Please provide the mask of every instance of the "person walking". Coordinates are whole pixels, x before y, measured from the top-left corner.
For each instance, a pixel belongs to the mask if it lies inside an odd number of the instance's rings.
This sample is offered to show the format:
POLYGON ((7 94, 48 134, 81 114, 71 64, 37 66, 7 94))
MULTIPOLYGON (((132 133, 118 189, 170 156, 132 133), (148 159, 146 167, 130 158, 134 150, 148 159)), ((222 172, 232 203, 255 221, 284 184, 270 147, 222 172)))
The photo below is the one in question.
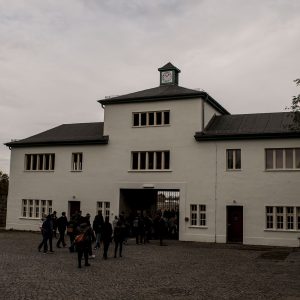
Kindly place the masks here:
POLYGON ((107 254, 112 237, 112 226, 110 222, 109 224, 109 218, 107 215, 105 218, 105 221, 103 225, 102 234, 102 239, 104 247, 103 256, 104 259, 107 259, 107 254))
POLYGON ((60 246, 61 242, 64 248, 66 246, 65 239, 65 233, 68 223, 67 217, 65 212, 62 212, 62 216, 57 219, 57 226, 59 233, 59 238, 56 245, 57 248, 61 248, 60 246))
POLYGON ((165 246, 167 245, 163 243, 163 240, 165 236, 166 230, 166 223, 162 215, 160 215, 158 223, 158 235, 160 242, 160 246, 165 246))
POLYGON ((121 217, 120 219, 117 223, 114 229, 114 239, 115 245, 114 254, 114 258, 116 258, 118 249, 119 247, 119 257, 122 257, 122 253, 123 243, 125 239, 125 231, 126 229, 125 224, 126 223, 122 222, 121 217))
POLYGON ((85 266, 90 266, 88 259, 89 259, 89 255, 90 245, 92 238, 92 230, 91 226, 87 223, 82 223, 80 226, 79 230, 79 234, 76 236, 75 241, 76 251, 77 249, 78 268, 81 268, 81 262, 83 255, 85 262, 85 266))
POLYGON ((93 223, 93 229, 95 233, 96 237, 95 250, 99 248, 100 248, 101 234, 102 227, 104 223, 104 218, 103 220, 102 212, 99 210, 97 215, 95 217, 93 223))
POLYGON ((58 212, 54 211, 53 212, 51 215, 52 222, 53 226, 53 233, 52 237, 53 235, 56 239, 57 237, 57 213, 58 212))
POLYGON ((71 217, 69 223, 68 221, 67 234, 69 235, 70 243, 69 250, 72 254, 75 250, 74 243, 75 237, 77 233, 77 225, 75 215, 74 215, 72 216, 71 217))
POLYGON ((42 219, 41 217, 39 228, 41 232, 42 237, 42 241, 41 242, 38 246, 38 251, 40 252, 43 246, 44 242, 43 231, 42 226, 44 222, 45 221, 47 216, 45 216, 47 215, 43 213, 42 215, 42 219))
POLYGON ((42 228, 43 238, 44 254, 46 254, 48 249, 47 248, 47 243, 49 240, 49 245, 50 251, 48 252, 52 253, 54 252, 52 248, 52 244, 53 226, 52 219, 51 215, 48 215, 43 223, 42 228))

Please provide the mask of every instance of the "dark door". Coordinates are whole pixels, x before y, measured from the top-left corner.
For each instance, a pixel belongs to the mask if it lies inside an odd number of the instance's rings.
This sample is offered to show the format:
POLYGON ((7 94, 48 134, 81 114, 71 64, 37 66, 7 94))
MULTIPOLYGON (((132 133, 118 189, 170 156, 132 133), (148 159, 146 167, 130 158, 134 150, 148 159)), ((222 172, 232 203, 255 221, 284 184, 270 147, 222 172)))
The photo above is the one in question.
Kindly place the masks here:
POLYGON ((227 206, 227 242, 230 243, 243 243, 243 207, 241 206, 227 206))
POLYGON ((80 201, 69 201, 69 218, 75 214, 75 213, 80 211, 80 201))

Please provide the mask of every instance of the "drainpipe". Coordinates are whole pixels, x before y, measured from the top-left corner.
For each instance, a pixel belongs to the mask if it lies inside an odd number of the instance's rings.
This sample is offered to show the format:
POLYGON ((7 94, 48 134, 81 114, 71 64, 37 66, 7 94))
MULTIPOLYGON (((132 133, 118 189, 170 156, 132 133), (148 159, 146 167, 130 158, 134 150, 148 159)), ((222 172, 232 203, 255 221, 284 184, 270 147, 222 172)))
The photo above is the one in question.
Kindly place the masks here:
POLYGON ((217 228, 217 185, 218 167, 218 154, 217 143, 215 143, 215 175, 215 181, 214 192, 215 216, 215 242, 216 244, 217 228))

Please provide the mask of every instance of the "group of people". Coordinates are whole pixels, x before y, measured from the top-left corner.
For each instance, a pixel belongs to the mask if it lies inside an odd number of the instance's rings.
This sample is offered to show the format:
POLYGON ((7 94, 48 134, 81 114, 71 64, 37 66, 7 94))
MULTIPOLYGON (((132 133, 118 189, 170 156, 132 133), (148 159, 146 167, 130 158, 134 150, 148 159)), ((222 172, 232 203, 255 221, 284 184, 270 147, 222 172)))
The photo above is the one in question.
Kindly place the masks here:
POLYGON ((93 242, 95 242, 95 250, 100 248, 100 245, 103 244, 103 258, 107 260, 109 247, 113 240, 115 244, 114 255, 116 259, 118 251, 119 257, 122 257, 123 242, 124 242, 126 234, 125 233, 126 230, 125 223, 123 216, 119 217, 118 221, 113 228, 108 216, 104 219, 101 212, 99 211, 91 225, 90 219, 90 213, 83 217, 80 212, 76 212, 71 218, 69 222, 64 211, 58 219, 55 210, 53 213, 46 216, 43 220, 41 227, 40 227, 43 239, 38 246, 39 252, 43 248, 43 253, 54 253, 52 242, 53 237, 57 237, 57 231, 59 232, 59 236, 56 245, 57 248, 66 247, 65 236, 66 230, 70 240, 69 252, 77 252, 78 266, 80 269, 83 256, 84 258, 85 266, 90 266, 89 262, 89 258, 94 258, 92 247, 93 242))
POLYGON ((109 216, 103 217, 100 210, 91 224, 90 213, 83 217, 81 211, 77 212, 68 220, 64 211, 58 219, 56 211, 44 218, 40 227, 43 239, 38 246, 39 251, 43 250, 44 253, 54 253, 53 249, 52 240, 54 236, 57 240, 56 245, 57 248, 66 247, 65 235, 66 230, 70 240, 69 252, 77 252, 78 263, 78 267, 81 268, 81 261, 84 256, 85 266, 89 266, 89 258, 94 258, 93 251, 93 243, 95 243, 94 250, 100 249, 100 245, 103 244, 103 258, 107 260, 109 247, 112 241, 114 241, 114 257, 122 257, 123 244, 127 242, 128 237, 133 236, 135 237, 136 244, 146 244, 152 239, 159 239, 161 246, 164 246, 163 239, 167 237, 171 238, 176 236, 178 232, 178 217, 175 211, 165 211, 163 214, 159 209, 153 218, 146 212, 138 212, 134 215, 129 215, 126 219, 123 212, 118 218, 117 215, 111 225, 109 221, 109 216), (56 236, 58 231, 59 237, 56 236))
POLYGON ((41 232, 43 237, 41 242, 38 246, 38 250, 41 251, 42 247, 44 253, 53 253, 52 239, 57 237, 57 229, 59 233, 59 237, 56 245, 59 249, 60 248, 60 244, 62 244, 64 248, 66 246, 65 239, 65 233, 68 223, 68 222, 65 211, 64 213, 63 211, 61 217, 57 218, 56 214, 56 210, 53 213, 43 217, 42 219, 42 223, 40 227, 41 232), (49 250, 48 248, 49 245, 49 250))
POLYGON ((160 245, 164 245, 162 240, 166 238, 171 239, 178 239, 178 214, 173 210, 166 210, 163 212, 160 210, 158 210, 153 217, 145 211, 143 213, 139 212, 137 214, 129 216, 126 223, 128 224, 129 230, 129 235, 134 236, 137 244, 144 244, 148 242, 153 239, 160 239, 160 245))

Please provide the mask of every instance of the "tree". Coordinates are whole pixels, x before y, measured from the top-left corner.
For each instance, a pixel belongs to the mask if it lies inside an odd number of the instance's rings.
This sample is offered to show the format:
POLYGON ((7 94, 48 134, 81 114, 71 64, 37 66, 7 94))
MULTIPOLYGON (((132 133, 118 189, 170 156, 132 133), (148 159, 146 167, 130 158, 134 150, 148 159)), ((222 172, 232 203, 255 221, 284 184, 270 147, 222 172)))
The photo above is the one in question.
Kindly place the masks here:
MULTIPOLYGON (((292 111, 293 113, 293 126, 290 128, 295 130, 298 129, 299 131, 300 127, 300 94, 296 95, 298 96, 293 96, 292 103, 290 107, 287 107, 287 109, 292 111)), ((298 87, 299 85, 300 87, 300 79, 295 79, 294 81, 298 87)))
POLYGON ((1 194, 3 195, 7 195, 8 191, 9 180, 9 176, 1 171, 0 172, 0 196, 1 194))

